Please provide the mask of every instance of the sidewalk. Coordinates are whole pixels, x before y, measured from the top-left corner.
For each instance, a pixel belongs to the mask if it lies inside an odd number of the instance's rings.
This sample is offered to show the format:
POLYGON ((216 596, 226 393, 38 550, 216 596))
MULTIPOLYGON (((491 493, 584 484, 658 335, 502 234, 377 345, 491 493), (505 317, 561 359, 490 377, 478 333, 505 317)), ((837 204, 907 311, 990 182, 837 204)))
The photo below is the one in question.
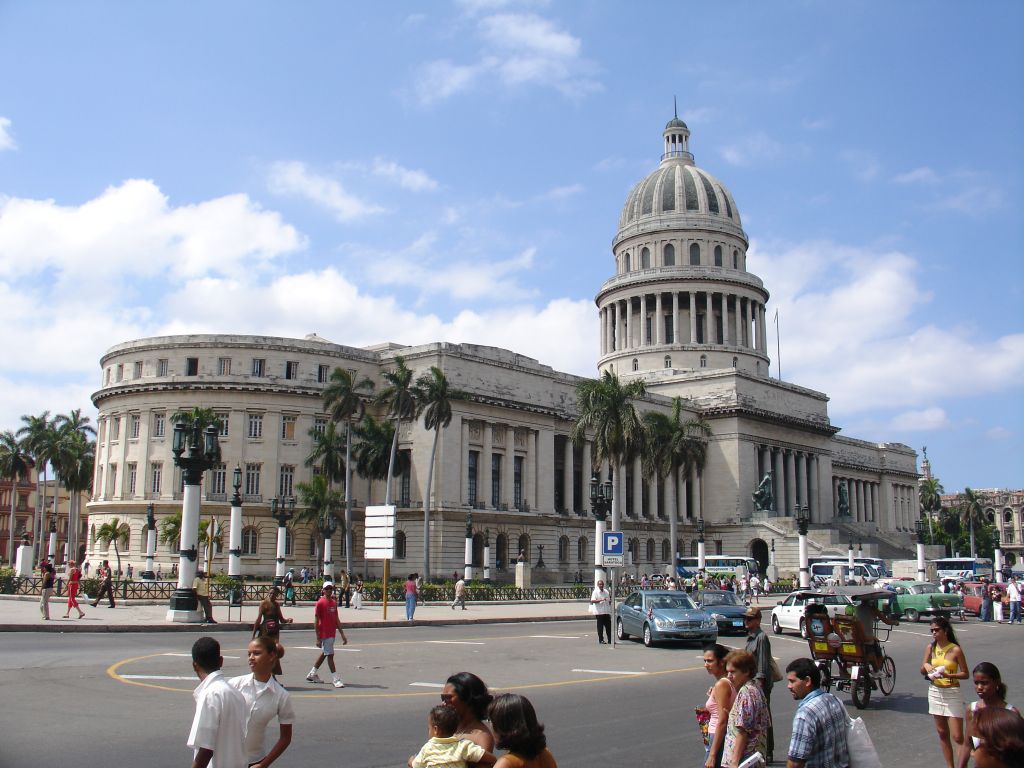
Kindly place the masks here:
MULTIPOLYGON (((67 601, 53 597, 50 602, 50 622, 41 619, 37 597, 2 596, 0 600, 0 632, 210 632, 213 625, 217 631, 250 631, 257 615, 258 603, 247 603, 242 608, 239 622, 239 608, 231 608, 231 621, 228 621, 228 608, 225 602, 214 602, 215 625, 173 623, 166 621, 167 602, 119 602, 113 610, 102 603, 96 609, 83 601, 84 619, 62 619, 67 601)), ((559 601, 533 602, 517 601, 508 603, 467 603, 467 610, 451 609, 448 603, 430 603, 418 606, 413 623, 405 621, 405 603, 388 603, 386 622, 380 603, 367 604, 360 610, 342 608, 341 615, 346 629, 385 626, 416 626, 543 621, 568 621, 591 618, 585 601, 559 601)), ((312 629, 313 602, 301 603, 296 606, 284 606, 284 616, 294 620, 286 629, 312 629)), ((757 600, 761 607, 771 607, 777 602, 778 595, 757 600)))

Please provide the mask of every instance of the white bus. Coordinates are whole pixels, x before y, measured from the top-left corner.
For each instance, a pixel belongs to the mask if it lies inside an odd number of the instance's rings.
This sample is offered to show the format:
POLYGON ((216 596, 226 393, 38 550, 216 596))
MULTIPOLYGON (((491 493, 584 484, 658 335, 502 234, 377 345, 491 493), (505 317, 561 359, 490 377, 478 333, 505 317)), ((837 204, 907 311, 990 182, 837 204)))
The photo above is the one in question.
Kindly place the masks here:
POLYGON ((855 563, 851 571, 847 560, 835 560, 815 563, 811 567, 811 580, 814 585, 821 586, 826 584, 841 585, 858 584, 862 580, 867 584, 873 584, 879 577, 879 572, 871 563, 855 563))
MULTIPOLYGON (((716 555, 707 555, 705 559, 705 574, 717 574, 740 575, 741 571, 745 571, 748 575, 758 573, 759 567, 756 559, 751 557, 716 555)), ((677 575, 683 577, 695 577, 699 571, 697 557, 679 557, 677 561, 677 575)))
POLYGON ((985 558, 957 557, 953 558, 940 558, 933 561, 935 565, 938 579, 977 580, 984 576, 991 578, 993 574, 993 565, 991 559, 985 558))
MULTIPOLYGON (((880 576, 891 576, 892 574, 882 558, 862 556, 854 556, 854 563, 868 564, 873 566, 878 571, 880 576)), ((830 562, 842 560, 847 561, 846 557, 841 555, 837 556, 817 556, 808 558, 809 565, 813 565, 816 563, 830 562)))

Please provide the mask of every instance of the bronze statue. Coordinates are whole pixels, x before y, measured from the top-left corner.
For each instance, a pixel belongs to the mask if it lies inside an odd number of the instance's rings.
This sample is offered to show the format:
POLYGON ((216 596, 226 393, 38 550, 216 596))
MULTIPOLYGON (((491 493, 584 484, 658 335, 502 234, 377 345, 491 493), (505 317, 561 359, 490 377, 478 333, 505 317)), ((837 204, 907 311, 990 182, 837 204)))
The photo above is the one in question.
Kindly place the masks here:
POLYGON ((838 512, 839 516, 844 517, 850 515, 850 507, 848 491, 845 481, 841 481, 838 486, 838 512))
POLYGON ((766 472, 757 489, 752 495, 755 511, 760 512, 767 512, 774 511, 774 503, 773 486, 770 472, 766 472))

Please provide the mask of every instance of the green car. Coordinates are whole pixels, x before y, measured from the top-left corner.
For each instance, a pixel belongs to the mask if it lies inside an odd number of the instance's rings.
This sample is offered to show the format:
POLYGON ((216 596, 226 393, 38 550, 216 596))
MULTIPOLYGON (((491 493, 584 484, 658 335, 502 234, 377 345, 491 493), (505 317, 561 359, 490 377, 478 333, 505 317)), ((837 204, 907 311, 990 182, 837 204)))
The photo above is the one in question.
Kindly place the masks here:
POLYGON ((909 621, 918 621, 921 616, 944 616, 948 618, 953 614, 961 614, 963 610, 963 599, 960 595, 943 593, 934 583, 912 581, 914 582, 895 582, 891 585, 895 588, 894 600, 890 601, 892 613, 909 621))

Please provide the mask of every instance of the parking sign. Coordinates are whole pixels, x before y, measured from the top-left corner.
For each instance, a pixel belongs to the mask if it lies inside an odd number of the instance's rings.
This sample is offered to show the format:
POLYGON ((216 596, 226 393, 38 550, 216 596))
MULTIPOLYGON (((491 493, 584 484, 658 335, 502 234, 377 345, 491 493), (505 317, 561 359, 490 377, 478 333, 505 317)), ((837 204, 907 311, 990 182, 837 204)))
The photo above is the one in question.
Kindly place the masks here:
POLYGON ((621 531, 604 531, 602 541, 602 556, 604 565, 609 566, 622 566, 624 563, 624 537, 621 531))

